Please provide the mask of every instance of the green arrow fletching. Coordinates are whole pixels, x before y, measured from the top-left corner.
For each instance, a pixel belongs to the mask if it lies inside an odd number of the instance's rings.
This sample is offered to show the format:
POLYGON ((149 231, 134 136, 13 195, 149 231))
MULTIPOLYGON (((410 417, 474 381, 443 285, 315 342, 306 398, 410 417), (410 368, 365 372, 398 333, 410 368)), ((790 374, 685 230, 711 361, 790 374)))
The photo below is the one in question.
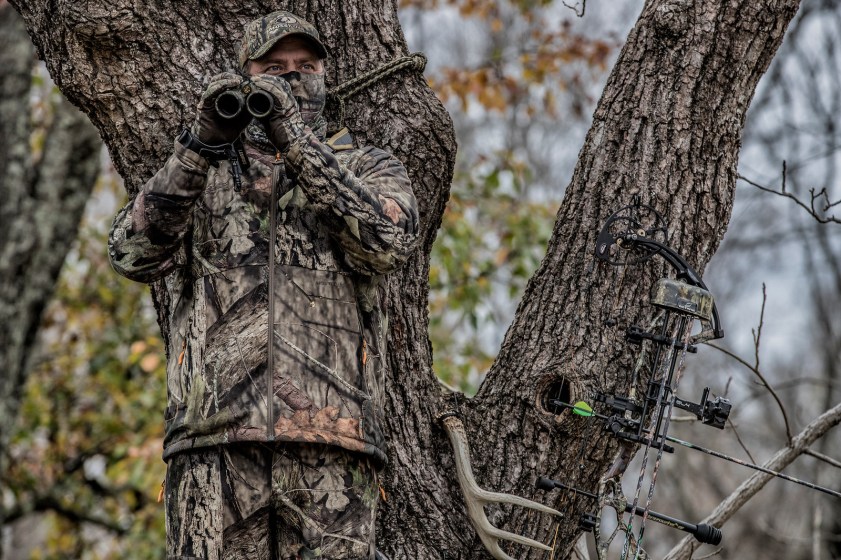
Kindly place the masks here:
POLYGON ((574 404, 573 412, 578 415, 589 417, 593 416, 593 411, 590 405, 583 401, 579 401, 574 404))

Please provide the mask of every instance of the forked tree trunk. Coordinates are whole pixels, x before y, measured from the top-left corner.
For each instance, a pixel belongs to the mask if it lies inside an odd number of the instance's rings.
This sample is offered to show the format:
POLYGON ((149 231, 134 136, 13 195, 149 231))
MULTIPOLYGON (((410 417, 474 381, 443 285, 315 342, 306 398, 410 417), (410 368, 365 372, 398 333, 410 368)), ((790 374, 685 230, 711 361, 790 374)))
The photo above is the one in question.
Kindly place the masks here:
MULTIPOLYGON (((471 441, 477 480, 489 489, 531 496, 538 473, 563 478, 575 459, 570 452, 583 436, 574 419, 556 417, 541 405, 547 389, 565 378, 574 396, 595 385, 627 389, 626 369, 631 359, 620 338, 621 326, 643 319, 648 290, 661 265, 654 263, 620 272, 593 261, 595 238, 603 219, 636 195, 662 212, 671 226, 671 243, 702 271, 727 228, 733 199, 741 129, 756 83, 767 67, 798 5, 798 0, 650 0, 631 34, 605 89, 571 183, 566 192, 546 258, 531 281, 499 355, 477 397, 457 402, 471 441), (608 318, 619 320, 618 329, 603 326, 608 318)), ((243 22, 277 8, 290 9, 316 23, 332 53, 328 69, 328 88, 407 52, 394 2, 314 0, 296 2, 234 1, 133 2, 126 0, 15 0, 41 53, 66 96, 88 113, 100 131, 132 195, 166 158, 179 127, 191 120, 202 79, 230 66, 243 22)), ((395 559, 483 558, 482 548, 466 518, 447 438, 434 418, 456 402, 440 388, 432 373, 427 314, 429 254, 448 194, 455 152, 452 126, 445 111, 418 74, 402 74, 375 85, 348 101, 346 123, 360 140, 390 149, 407 164, 420 205, 423 243, 414 258, 389 281, 390 334, 388 420, 390 464, 383 478, 387 498, 379 514, 381 546, 395 559)), ((509 508, 489 508, 490 519, 500 527, 548 542, 555 533, 555 520, 509 508)), ((604 437, 587 442, 584 482, 591 482, 605 469, 612 450, 604 437)), ((559 526, 556 558, 566 558, 576 538, 577 515, 570 510, 559 526)), ((508 546, 512 557, 542 558, 544 554, 508 546)), ((155 290, 161 317, 166 317, 163 291, 155 290)), ((558 494, 537 496, 548 505, 561 503, 558 494)))

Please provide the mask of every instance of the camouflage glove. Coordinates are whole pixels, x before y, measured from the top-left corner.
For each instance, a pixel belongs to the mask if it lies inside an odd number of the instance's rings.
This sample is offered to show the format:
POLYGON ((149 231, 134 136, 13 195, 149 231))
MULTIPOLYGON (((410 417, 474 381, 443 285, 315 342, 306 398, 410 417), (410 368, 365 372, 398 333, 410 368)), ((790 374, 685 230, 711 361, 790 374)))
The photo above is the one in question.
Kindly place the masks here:
POLYGON ((239 88, 243 81, 242 77, 232 73, 226 72, 212 78, 199 103, 195 122, 192 127, 192 133, 202 143, 212 146, 231 143, 237 138, 251 120, 251 115, 244 110, 234 118, 228 119, 221 117, 216 110, 215 103, 218 96, 225 91, 239 88))
POLYGON ((261 120, 272 143, 281 150, 285 150, 293 139, 303 133, 304 125, 302 118, 299 112, 297 103, 292 93, 290 84, 281 77, 264 74, 259 74, 251 78, 253 85, 269 93, 274 99, 274 106, 271 112, 261 120))

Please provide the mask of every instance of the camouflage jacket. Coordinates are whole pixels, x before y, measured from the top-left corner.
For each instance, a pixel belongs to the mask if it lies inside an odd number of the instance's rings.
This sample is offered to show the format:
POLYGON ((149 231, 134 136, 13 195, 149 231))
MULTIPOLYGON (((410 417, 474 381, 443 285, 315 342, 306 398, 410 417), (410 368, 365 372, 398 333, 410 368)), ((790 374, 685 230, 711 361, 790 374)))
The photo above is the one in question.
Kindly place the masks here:
POLYGON ((167 402, 164 459, 182 450, 240 441, 285 441, 326 443, 367 454, 384 463, 383 438, 378 420, 382 399, 386 322, 380 306, 379 278, 399 266, 414 248, 418 216, 415 199, 404 166, 388 152, 372 147, 352 149, 348 135, 331 146, 308 131, 293 143, 282 160, 246 141, 250 167, 243 173, 241 190, 236 192, 227 160, 211 167, 204 158, 176 143, 174 154, 133 200, 117 214, 108 242, 112 266, 122 275, 144 283, 162 279, 170 301, 167 327, 167 402), (278 197, 274 214, 270 203, 273 183, 278 197), (270 250, 274 253, 274 267, 268 267, 270 250))

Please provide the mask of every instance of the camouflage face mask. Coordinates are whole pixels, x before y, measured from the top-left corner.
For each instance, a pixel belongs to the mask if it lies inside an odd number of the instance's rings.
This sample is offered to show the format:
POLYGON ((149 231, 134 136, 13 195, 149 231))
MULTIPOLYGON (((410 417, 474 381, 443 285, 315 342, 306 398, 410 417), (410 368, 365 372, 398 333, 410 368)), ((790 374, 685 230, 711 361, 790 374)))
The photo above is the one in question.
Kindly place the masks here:
POLYGON ((298 104, 299 111, 305 124, 312 126, 321 114, 324 108, 326 100, 326 90, 324 74, 302 74, 296 71, 292 71, 280 76, 290 84, 293 96, 298 104))

